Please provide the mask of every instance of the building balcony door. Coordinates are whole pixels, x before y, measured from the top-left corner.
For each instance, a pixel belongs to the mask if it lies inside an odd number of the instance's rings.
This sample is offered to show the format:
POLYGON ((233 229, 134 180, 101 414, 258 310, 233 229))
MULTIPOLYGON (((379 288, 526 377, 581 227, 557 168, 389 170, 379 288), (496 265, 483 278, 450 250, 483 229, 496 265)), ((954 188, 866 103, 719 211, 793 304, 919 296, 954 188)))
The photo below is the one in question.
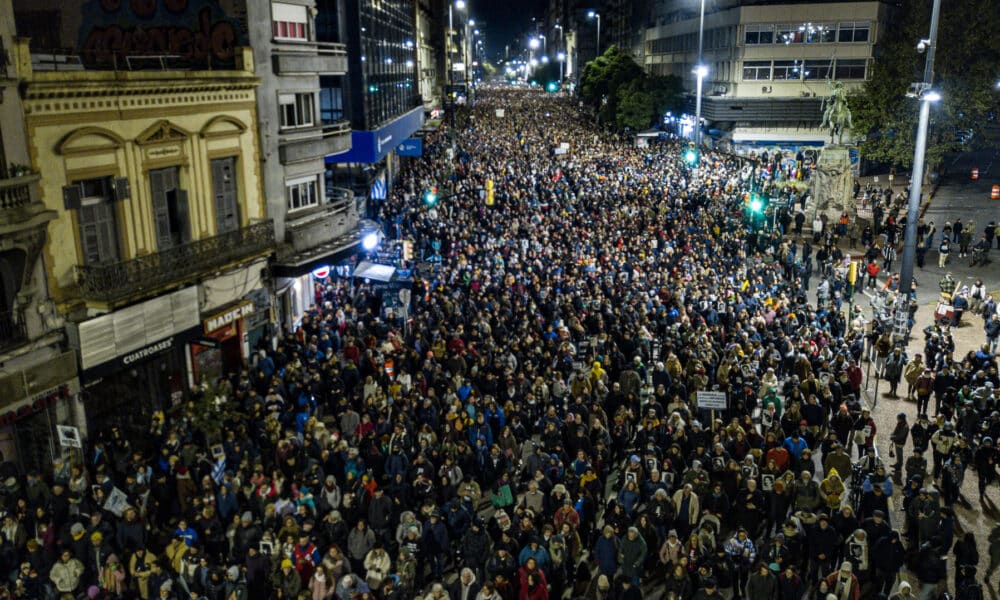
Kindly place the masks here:
POLYGON ((211 160, 212 176, 218 234, 237 230, 240 226, 240 218, 235 166, 236 161, 234 157, 211 160))
POLYGON ((169 167, 162 169, 150 170, 149 175, 158 250, 162 251, 186 243, 190 241, 190 233, 187 191, 180 189, 178 167, 169 167))

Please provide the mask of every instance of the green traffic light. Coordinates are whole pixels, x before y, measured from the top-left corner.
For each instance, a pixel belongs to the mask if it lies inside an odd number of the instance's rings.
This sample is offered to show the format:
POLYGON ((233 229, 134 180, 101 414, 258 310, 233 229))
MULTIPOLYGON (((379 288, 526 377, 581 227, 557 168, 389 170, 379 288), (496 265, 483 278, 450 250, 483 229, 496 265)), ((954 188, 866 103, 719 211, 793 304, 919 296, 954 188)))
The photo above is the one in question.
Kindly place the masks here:
POLYGON ((436 193, 432 191, 427 191, 424 195, 424 201, 427 206, 434 206, 436 203, 438 198, 436 193))
POLYGON ((689 149, 685 151, 683 157, 684 161, 690 165, 696 164, 698 159, 698 153, 693 149, 689 149))
POLYGON ((751 198, 750 207, 752 212, 756 213, 760 213, 763 209, 764 205, 763 201, 759 197, 755 196, 751 198))

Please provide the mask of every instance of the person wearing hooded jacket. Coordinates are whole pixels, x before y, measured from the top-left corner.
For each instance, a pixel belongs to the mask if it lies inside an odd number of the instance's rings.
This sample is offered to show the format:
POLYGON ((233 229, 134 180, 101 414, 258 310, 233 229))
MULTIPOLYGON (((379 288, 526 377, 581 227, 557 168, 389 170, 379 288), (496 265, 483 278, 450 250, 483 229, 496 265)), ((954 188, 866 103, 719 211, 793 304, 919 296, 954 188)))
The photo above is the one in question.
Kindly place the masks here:
POLYGON ((884 536, 875 543, 872 549, 872 554, 874 570, 874 589, 876 593, 888 594, 894 585, 897 577, 905 562, 905 550, 900 540, 899 532, 891 531, 888 535, 884 536))
POLYGON ((839 473, 835 468, 831 468, 828 473, 826 478, 820 483, 820 489, 825 505, 832 511, 839 510, 845 490, 845 487, 839 473))

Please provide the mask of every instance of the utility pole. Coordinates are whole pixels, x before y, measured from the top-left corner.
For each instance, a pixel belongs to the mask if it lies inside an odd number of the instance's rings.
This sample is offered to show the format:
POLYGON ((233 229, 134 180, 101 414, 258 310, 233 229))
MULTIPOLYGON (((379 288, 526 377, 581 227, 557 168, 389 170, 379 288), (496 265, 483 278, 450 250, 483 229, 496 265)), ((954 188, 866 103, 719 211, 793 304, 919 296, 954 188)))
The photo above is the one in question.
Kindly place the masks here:
POLYGON ((908 336, 909 305, 916 248, 916 234, 924 175, 930 103, 940 100, 940 95, 932 90, 934 75, 934 65, 941 0, 934 0, 931 18, 929 38, 920 42, 918 49, 925 48, 927 54, 923 82, 913 85, 908 96, 916 97, 920 104, 917 137, 915 143, 903 252, 900 274, 899 298, 897 298, 894 319, 894 336, 904 343, 908 336))

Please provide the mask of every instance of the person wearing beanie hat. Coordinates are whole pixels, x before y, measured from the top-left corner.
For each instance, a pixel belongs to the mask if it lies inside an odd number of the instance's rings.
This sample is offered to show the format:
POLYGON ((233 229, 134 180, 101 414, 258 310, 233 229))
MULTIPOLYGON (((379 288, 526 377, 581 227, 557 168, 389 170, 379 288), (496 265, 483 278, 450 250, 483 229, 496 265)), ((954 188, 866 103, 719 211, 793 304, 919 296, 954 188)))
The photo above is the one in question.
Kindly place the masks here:
POLYGON ((274 588, 278 598, 285 600, 296 599, 302 587, 301 575, 295 569, 292 561, 286 558, 281 561, 280 566, 280 570, 274 575, 274 588))

